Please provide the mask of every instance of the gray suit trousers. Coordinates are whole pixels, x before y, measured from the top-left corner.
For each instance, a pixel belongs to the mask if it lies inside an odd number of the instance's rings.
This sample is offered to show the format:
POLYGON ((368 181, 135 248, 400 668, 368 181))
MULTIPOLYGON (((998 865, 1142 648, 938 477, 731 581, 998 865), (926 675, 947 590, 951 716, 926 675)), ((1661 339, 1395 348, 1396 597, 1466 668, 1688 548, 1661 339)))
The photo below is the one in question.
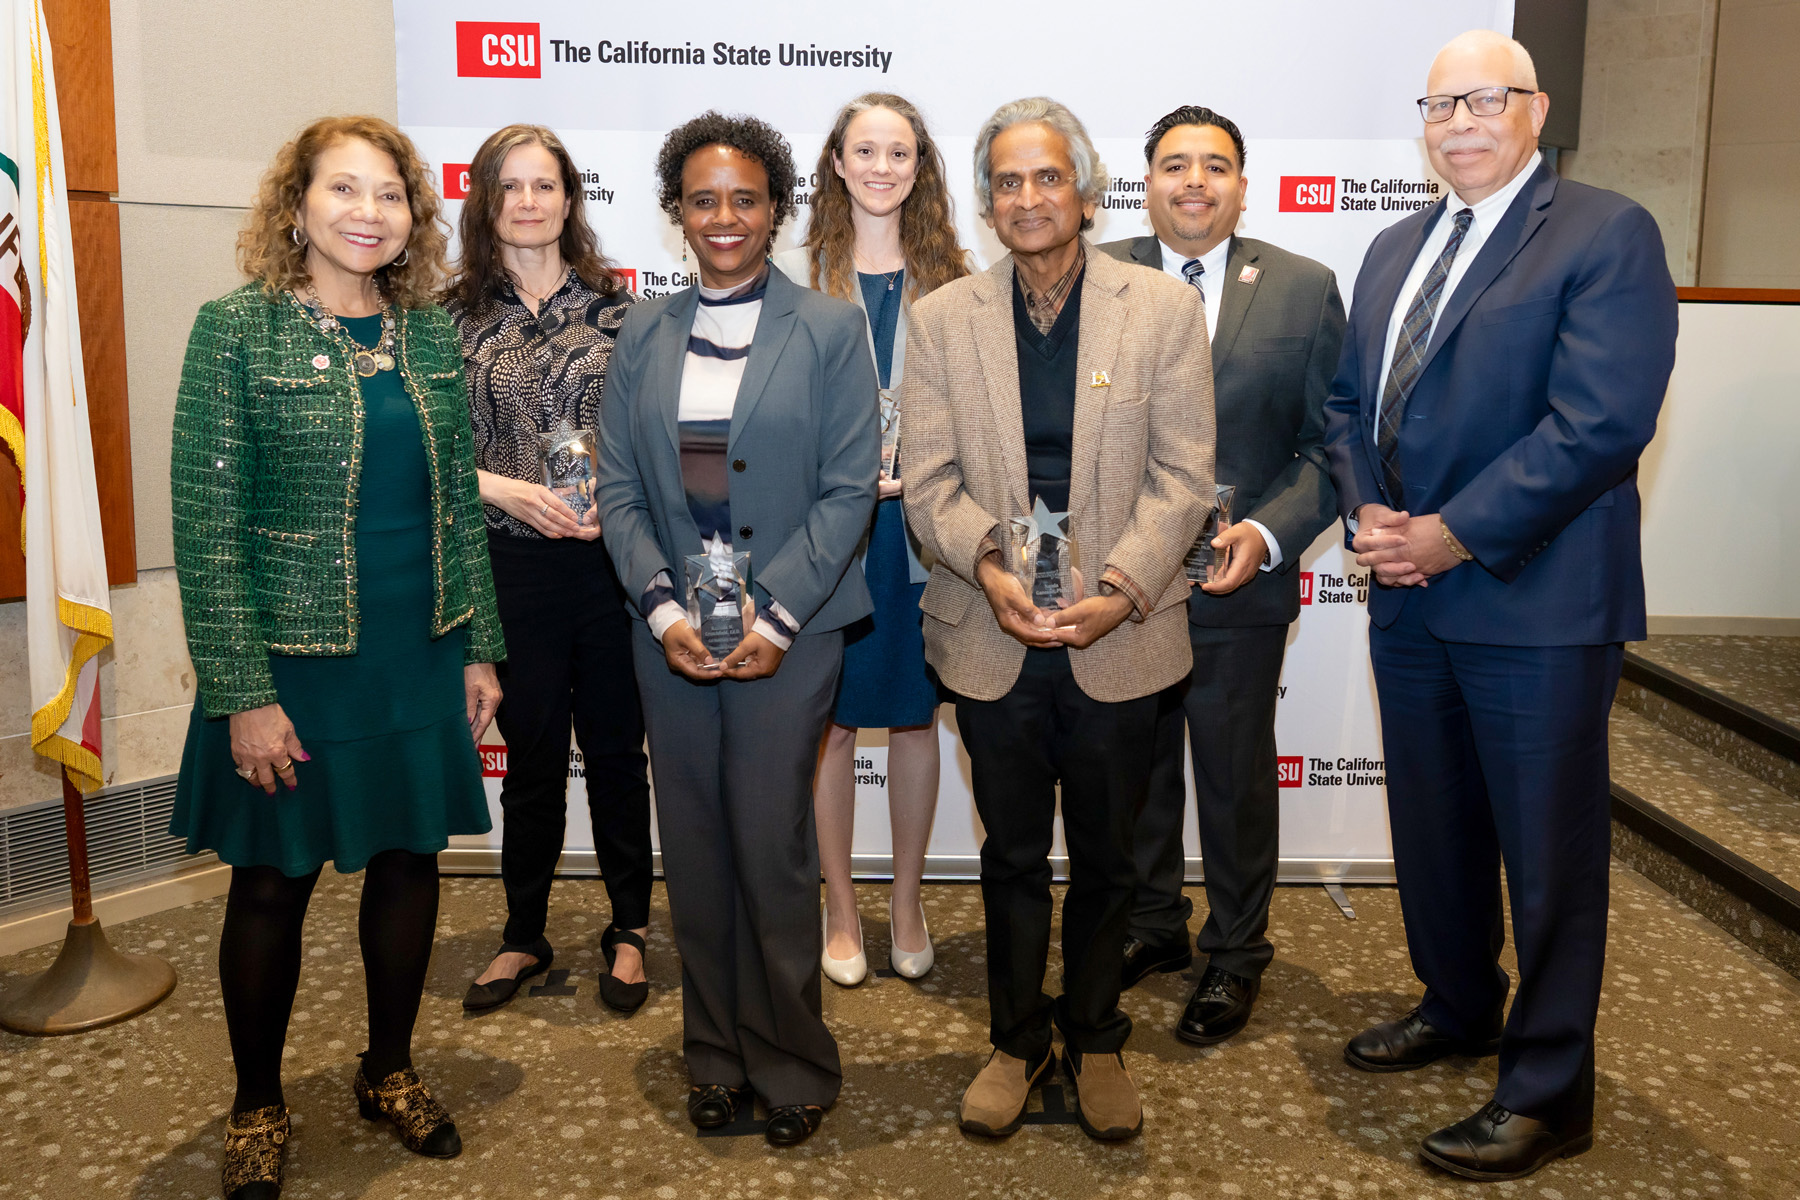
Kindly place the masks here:
POLYGON ((1189 624, 1195 666, 1189 681, 1163 695, 1148 798, 1135 826, 1134 854, 1139 868, 1130 932, 1149 945, 1163 946, 1184 940, 1192 905, 1182 892, 1184 865, 1182 838, 1186 802, 1183 725, 1193 758, 1199 835, 1209 912, 1196 943, 1209 962, 1243 978, 1259 978, 1274 955, 1266 934, 1278 863, 1279 803, 1274 725, 1277 694, 1288 625, 1212 628, 1189 624))
POLYGON ((753 1087, 769 1106, 833 1104, 843 1081, 837 1044, 822 1018, 819 866, 811 789, 819 743, 833 703, 842 660, 842 632, 799 635, 774 676, 749 682, 694 683, 668 669, 663 651, 642 621, 634 621, 634 657, 646 727, 671 917, 683 975, 684 1054, 692 1083, 753 1087))

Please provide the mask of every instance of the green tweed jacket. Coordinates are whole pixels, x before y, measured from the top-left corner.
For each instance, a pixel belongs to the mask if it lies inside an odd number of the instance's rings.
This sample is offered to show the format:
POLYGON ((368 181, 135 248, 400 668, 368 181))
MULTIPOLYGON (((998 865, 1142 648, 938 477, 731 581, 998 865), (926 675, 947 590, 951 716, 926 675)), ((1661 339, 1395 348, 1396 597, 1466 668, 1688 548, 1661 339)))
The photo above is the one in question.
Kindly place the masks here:
MULTIPOLYGON (((290 294, 271 301, 254 282, 201 307, 189 341, 174 419, 171 482, 175 554, 189 649, 207 716, 223 716, 276 701, 267 655, 351 655, 357 651, 359 629, 355 532, 364 410, 345 335, 324 333, 290 294)), ((457 332, 443 308, 399 311, 397 368, 420 416, 432 480, 434 602, 432 637, 468 624, 467 662, 496 662, 505 656, 487 550, 457 332)))

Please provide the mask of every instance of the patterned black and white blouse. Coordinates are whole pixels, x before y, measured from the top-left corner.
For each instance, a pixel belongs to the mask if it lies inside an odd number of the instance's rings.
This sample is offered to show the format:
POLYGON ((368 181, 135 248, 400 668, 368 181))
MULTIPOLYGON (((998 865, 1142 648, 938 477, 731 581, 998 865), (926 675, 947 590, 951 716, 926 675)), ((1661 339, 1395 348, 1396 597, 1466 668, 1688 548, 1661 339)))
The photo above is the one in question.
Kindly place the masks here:
MULTIPOLYGON (((501 296, 466 310, 455 301, 448 308, 460 332, 469 393, 477 464, 482 470, 521 480, 539 482, 538 435, 565 427, 598 430, 600 407, 610 355, 628 307, 637 299, 625 288, 611 296, 597 295, 571 268, 562 285, 533 315, 508 283, 503 283, 501 296)), ((535 530, 492 505, 484 505, 488 528, 517 537, 540 538, 535 530)))

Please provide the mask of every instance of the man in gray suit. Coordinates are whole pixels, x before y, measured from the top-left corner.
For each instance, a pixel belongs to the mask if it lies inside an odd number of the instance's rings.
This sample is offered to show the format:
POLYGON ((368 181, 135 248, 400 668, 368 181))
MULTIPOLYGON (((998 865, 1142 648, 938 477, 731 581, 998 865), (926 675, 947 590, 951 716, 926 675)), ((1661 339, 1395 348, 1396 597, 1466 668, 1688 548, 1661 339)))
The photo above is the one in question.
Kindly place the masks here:
POLYGON ((1286 636, 1301 604, 1298 558, 1335 517, 1335 493, 1324 462, 1324 406, 1347 323, 1332 271, 1314 261, 1233 233, 1245 206, 1244 143, 1236 124, 1204 107, 1185 106, 1160 119, 1146 137, 1146 206, 1155 235, 1104 243, 1101 251, 1181 278, 1204 295, 1213 362, 1217 432, 1216 479, 1235 486, 1234 523, 1212 545, 1228 555, 1220 576, 1190 592, 1187 623, 1195 661, 1189 680, 1166 693, 1158 726, 1151 789, 1134 834, 1138 875, 1122 982, 1128 988, 1155 971, 1182 971, 1192 963, 1186 924, 1193 905, 1182 895, 1185 798, 1182 733, 1185 721, 1191 742, 1208 914, 1197 945, 1210 961, 1174 1032, 1184 1041, 1207 1046, 1243 1029, 1274 951, 1265 934, 1276 871, 1279 815, 1274 719, 1286 636))

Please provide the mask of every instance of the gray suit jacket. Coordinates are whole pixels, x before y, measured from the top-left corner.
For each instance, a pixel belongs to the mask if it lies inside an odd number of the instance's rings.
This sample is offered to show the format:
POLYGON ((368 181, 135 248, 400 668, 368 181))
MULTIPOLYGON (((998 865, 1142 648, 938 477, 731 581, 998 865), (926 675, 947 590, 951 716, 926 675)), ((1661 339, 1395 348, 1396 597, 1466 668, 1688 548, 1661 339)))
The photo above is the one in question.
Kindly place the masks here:
MULTIPOLYGON (((1337 364, 1347 321, 1332 270, 1319 263, 1262 241, 1233 236, 1226 273, 1215 294, 1220 307, 1212 350, 1217 439, 1215 476, 1220 483, 1236 485, 1233 518, 1254 517, 1276 537, 1285 559, 1277 570, 1259 573, 1234 593, 1215 597, 1196 588, 1189 595, 1189 621, 1209 628, 1284 624, 1298 617, 1300 598, 1299 556, 1336 517, 1336 498, 1324 455, 1324 404, 1337 364), (1247 266, 1255 269, 1252 282, 1241 280, 1247 266)), ((1113 257, 1162 270, 1161 246, 1152 235, 1104 243, 1097 248, 1113 257)))
MULTIPOLYGON (((732 419, 727 448, 733 549, 751 552, 751 574, 758 602, 772 596, 802 624, 804 634, 836 630, 873 611, 862 572, 846 570, 872 513, 880 456, 875 376, 863 316, 857 307, 798 286, 779 271, 772 271, 732 419)), ((631 306, 614 347, 601 414, 599 504, 605 543, 634 605, 660 570, 669 569, 679 591, 684 585, 684 556, 701 552, 701 537, 688 509, 679 458, 678 414, 681 380, 699 292, 693 288, 631 306)))

